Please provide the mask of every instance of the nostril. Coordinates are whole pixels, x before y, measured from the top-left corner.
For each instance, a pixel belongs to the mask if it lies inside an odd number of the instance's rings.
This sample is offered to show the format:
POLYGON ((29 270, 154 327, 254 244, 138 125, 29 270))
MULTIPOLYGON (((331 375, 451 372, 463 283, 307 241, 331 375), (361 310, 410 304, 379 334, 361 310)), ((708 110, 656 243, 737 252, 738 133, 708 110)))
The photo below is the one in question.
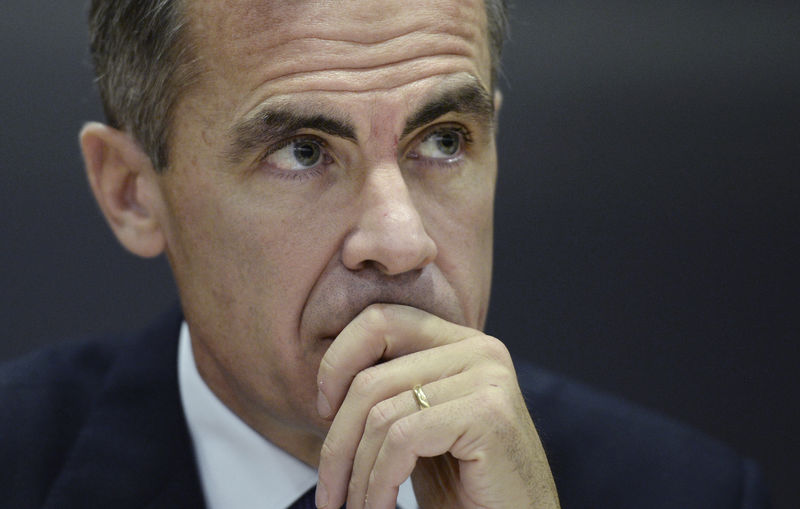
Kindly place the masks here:
POLYGON ((362 262, 358 268, 362 270, 374 270, 384 274, 388 274, 389 270, 385 265, 375 260, 366 260, 362 262))

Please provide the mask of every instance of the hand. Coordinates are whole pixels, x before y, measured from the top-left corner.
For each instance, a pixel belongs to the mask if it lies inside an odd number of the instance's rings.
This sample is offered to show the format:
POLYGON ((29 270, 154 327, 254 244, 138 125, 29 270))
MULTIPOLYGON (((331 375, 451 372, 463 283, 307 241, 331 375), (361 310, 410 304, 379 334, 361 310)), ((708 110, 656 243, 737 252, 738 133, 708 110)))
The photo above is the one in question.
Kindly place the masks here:
POLYGON ((318 506, 338 509, 346 500, 348 509, 394 508, 399 486, 411 475, 418 501, 422 509, 449 507, 519 508, 560 507, 548 462, 520 391, 510 356, 502 342, 473 329, 453 324, 421 310, 401 305, 378 304, 369 306, 342 331, 322 359, 318 376, 320 391, 319 409, 324 418, 335 416, 322 447, 319 467, 318 506), (420 383, 432 407, 420 410, 411 388, 420 383))

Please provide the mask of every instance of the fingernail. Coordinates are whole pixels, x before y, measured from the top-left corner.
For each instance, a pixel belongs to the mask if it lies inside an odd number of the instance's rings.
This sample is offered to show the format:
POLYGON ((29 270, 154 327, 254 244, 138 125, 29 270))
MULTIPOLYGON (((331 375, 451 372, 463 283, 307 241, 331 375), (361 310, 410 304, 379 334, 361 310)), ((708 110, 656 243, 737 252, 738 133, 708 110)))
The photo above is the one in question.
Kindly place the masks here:
POLYGON ((328 498, 327 492, 325 486, 322 482, 318 482, 316 489, 315 499, 315 503, 318 508, 323 508, 327 506, 328 498))
POLYGON ((317 407, 319 415, 324 418, 329 418, 331 412, 331 408, 329 403, 323 392, 320 390, 318 393, 317 407))

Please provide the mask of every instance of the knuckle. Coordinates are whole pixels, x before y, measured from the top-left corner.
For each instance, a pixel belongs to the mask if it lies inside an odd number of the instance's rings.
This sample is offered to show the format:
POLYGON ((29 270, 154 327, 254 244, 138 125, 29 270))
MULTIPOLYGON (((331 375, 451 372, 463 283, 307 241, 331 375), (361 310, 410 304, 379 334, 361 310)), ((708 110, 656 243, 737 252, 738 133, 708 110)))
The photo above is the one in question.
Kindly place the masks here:
POLYGON ((505 388, 507 391, 518 386, 515 372, 502 365, 493 365, 485 368, 485 380, 492 386, 497 386, 505 388))
POLYGON ((364 492, 364 484, 354 477, 351 478, 348 484, 348 498, 354 498, 358 496, 357 494, 364 492))
POLYGON ((387 441, 392 450, 397 450, 408 444, 412 435, 409 419, 401 419, 394 422, 389 428, 387 435, 387 441))
POLYGON ((479 351, 486 358, 499 363, 505 366, 511 366, 512 364, 511 356, 505 344, 500 340, 492 336, 482 335, 477 338, 479 351))
POLYGON ((336 452, 334 447, 329 439, 326 439, 323 443, 320 452, 320 465, 326 464, 332 461, 336 456, 336 452))
POLYGON ((379 431, 384 431, 388 429, 391 424, 397 420, 397 416, 398 414, 396 406, 393 401, 390 399, 379 402, 370 409, 367 419, 367 429, 379 431))
POLYGON ((370 367, 370 368, 365 369, 356 374, 351 385, 351 390, 356 397, 363 399, 369 396, 373 391, 378 381, 378 377, 374 368, 370 367))
POLYGON ((317 380, 319 385, 319 382, 327 379, 330 374, 334 372, 332 357, 334 356, 334 353, 329 350, 322 358, 318 372, 317 380))
POLYGON ((360 320, 364 328, 374 331, 380 331, 384 329, 386 322, 385 304, 371 304, 360 313, 360 320))
POLYGON ((515 406, 508 392, 499 386, 489 385, 479 392, 480 404, 480 408, 483 408, 484 417, 499 422, 508 422, 513 420, 515 406))
POLYGON ((386 473, 378 469, 371 471, 369 477, 369 481, 370 491, 374 492, 374 491, 388 485, 386 473))

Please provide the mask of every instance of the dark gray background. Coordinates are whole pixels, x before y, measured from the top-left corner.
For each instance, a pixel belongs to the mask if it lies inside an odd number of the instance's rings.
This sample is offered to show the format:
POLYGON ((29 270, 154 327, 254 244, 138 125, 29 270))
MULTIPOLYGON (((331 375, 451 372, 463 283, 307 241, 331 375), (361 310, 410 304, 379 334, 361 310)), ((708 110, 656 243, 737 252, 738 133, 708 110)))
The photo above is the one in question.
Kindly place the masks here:
MULTIPOLYGON (((501 128, 495 284, 489 330, 500 337, 528 338, 510 344, 512 350, 542 365, 676 417, 726 441, 764 465, 778 509, 796 507, 800 497, 798 339, 800 225, 800 2, 620 1, 517 1, 506 58, 505 99, 501 128)), ((138 327, 176 298, 165 261, 143 261, 125 253, 111 236, 90 197, 75 139, 82 121, 101 118, 87 61, 82 1, 4 0, 0 12, 0 165, 0 328, 0 358, 12 357, 63 337, 138 327)))

